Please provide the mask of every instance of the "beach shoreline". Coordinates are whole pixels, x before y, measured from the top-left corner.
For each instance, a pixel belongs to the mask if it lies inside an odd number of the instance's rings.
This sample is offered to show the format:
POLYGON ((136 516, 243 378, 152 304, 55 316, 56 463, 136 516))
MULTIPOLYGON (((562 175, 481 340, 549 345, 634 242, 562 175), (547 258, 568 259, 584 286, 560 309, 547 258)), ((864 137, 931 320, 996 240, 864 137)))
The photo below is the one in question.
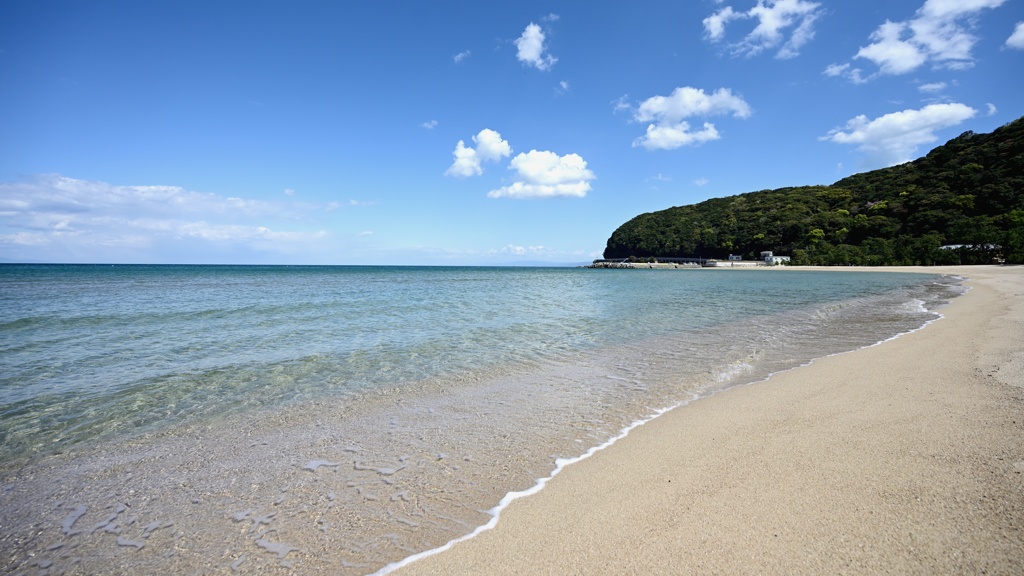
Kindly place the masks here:
MULTIPOLYGON (((985 266, 848 268, 852 271, 894 271, 951 274, 967 277, 971 291, 940 310, 944 318, 925 328, 879 345, 821 359, 751 386, 738 387, 666 413, 591 457, 566 468, 540 492, 509 504, 495 528, 396 570, 395 574, 508 573, 806 573, 843 572, 1016 573, 1024 569, 1024 355, 1018 343, 1024 341, 1024 268, 985 266)), ((778 271, 837 268, 779 267, 778 271)))

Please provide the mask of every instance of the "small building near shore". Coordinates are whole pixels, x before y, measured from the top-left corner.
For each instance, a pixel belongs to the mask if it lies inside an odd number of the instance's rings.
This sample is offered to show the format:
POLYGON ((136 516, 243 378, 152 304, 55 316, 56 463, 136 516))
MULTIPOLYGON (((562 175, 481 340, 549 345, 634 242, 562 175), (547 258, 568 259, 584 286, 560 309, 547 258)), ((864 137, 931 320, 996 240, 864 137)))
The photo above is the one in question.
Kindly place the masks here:
POLYGON ((791 258, 787 256, 775 256, 772 251, 763 251, 761 254, 761 258, 765 263, 765 264, 770 266, 779 265, 787 265, 791 263, 791 258))

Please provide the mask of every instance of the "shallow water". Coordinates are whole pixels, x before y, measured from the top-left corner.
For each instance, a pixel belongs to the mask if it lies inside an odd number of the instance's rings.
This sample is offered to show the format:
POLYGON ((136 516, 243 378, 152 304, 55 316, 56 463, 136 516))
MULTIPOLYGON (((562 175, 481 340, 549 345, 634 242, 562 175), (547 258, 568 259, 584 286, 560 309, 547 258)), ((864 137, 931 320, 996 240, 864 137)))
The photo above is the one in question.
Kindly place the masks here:
POLYGON ((469 532, 492 518, 487 512, 509 491, 522 490, 551 473, 557 459, 577 456, 659 409, 834 353, 868 345, 935 319, 934 308, 960 291, 954 279, 926 275, 848 272, 350 267, 0 266, 0 447, 4 461, 0 508, 6 569, 47 561, 82 572, 192 573, 273 570, 361 575, 469 532))

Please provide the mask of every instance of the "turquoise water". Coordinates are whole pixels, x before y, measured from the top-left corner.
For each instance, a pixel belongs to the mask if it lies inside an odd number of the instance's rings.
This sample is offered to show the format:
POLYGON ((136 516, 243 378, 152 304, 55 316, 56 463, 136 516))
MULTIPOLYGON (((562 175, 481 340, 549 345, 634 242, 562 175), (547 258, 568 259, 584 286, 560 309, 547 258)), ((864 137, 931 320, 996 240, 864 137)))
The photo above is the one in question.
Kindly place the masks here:
POLYGON ((658 410, 768 376, 825 355, 859 348, 924 325, 938 317, 933 310, 962 291, 956 279, 925 274, 782 270, 602 270, 551 268, 0 265, 0 525, 0 546, 12 552, 3 571, 48 557, 59 568, 64 543, 74 546, 78 570, 93 573, 115 572, 127 553, 114 536, 147 544, 133 553, 131 566, 152 574, 194 573, 209 566, 226 573, 241 559, 247 569, 278 569, 283 561, 296 573, 367 574, 417 552, 434 548, 489 521, 488 511, 508 492, 527 488, 553 471, 556 459, 576 457, 658 410), (257 541, 287 544, 297 549, 282 560, 257 541), (144 533, 142 526, 175 526, 144 533))
POLYGON ((69 443, 142 431, 182 420, 306 399, 541 358, 759 315, 881 292, 921 282, 920 275, 791 273, 784 276, 742 272, 668 271, 634 272, 528 268, 9 265, 0 269, 0 457, 39 453, 69 443))

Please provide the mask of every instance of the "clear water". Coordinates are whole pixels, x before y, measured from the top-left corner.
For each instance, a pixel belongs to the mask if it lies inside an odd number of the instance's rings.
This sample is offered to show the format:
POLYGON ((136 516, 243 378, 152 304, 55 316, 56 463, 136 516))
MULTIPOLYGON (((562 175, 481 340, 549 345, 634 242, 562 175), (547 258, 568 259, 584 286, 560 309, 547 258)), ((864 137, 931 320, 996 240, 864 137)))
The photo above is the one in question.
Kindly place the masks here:
POLYGON ((45 555, 57 566, 75 559, 86 572, 117 571, 118 562, 151 573, 201 572, 204 565, 223 571, 245 556, 240 568, 285 567, 303 573, 364 574, 473 530, 507 491, 523 489, 552 471, 555 458, 576 456, 654 410, 785 369, 822 355, 861 347, 920 326, 937 316, 931 310, 960 291, 954 279, 915 274, 749 270, 602 270, 521 268, 0 265, 0 469, 5 487, 0 493, 0 545, 13 552, 10 569, 45 555), (70 530, 93 527, 122 507, 120 530, 67 535, 62 527, 81 505, 87 509, 70 530), (278 543, 298 548, 278 559, 278 543), (175 525, 145 532, 145 526, 169 522, 175 525), (146 546, 117 544, 118 536, 146 546))

